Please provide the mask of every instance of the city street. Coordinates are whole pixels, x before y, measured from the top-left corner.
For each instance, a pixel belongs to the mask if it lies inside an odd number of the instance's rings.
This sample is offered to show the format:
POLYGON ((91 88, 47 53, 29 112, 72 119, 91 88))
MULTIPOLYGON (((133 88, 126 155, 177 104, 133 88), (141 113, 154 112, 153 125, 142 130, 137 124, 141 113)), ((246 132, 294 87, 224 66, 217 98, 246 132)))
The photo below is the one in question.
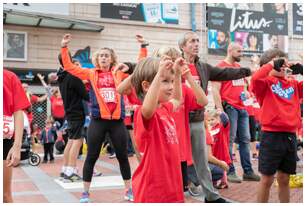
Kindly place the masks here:
MULTIPOLYGON (((82 191, 82 183, 64 183, 59 178, 60 169, 62 165, 62 155, 57 155, 54 163, 41 164, 37 167, 30 166, 27 161, 23 161, 20 167, 14 169, 13 182, 13 197, 15 202, 25 203, 36 202, 44 203, 47 202, 53 203, 68 202, 78 202, 82 191)), ((120 175, 118 163, 116 159, 109 159, 107 155, 102 155, 97 162, 96 169, 104 174, 100 177, 94 177, 92 183, 91 198, 92 202, 99 203, 121 203, 128 202, 123 199, 124 191, 123 182, 120 175)), ((244 182, 240 184, 229 183, 229 189, 218 190, 225 198, 234 202, 256 202, 258 182, 244 182)), ((296 203, 303 203, 303 188, 295 188, 291 190, 291 202, 296 203)), ((192 203, 202 202, 204 196, 196 197, 191 197, 188 192, 185 195, 185 202, 192 203)), ((269 202, 278 202, 277 191, 277 186, 273 184, 269 202)), ((137 161, 135 156, 129 158, 132 170, 133 172, 137 166, 137 161)), ((77 165, 78 163, 79 174, 82 174, 81 170, 84 160, 78 160, 77 165)), ((235 162, 236 167, 239 175, 242 175, 241 168, 237 162, 235 162)), ((257 171, 257 160, 252 160, 254 170, 257 171)), ((300 162, 298 164, 297 172, 302 172, 303 168, 300 162)), ((299 156, 302 160, 302 151, 299 151, 299 156)), ((42 149, 39 149, 39 152, 42 156, 42 149)))

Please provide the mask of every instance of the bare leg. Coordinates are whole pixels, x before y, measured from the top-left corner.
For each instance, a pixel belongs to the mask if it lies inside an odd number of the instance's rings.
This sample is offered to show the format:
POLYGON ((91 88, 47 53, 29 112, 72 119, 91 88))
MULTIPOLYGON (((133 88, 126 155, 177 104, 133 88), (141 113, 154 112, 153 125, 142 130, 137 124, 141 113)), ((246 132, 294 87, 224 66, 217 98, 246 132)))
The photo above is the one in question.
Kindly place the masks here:
POLYGON ((3 202, 6 203, 12 203, 13 201, 11 188, 12 176, 12 167, 7 167, 7 162, 5 159, 3 162, 3 202))
POLYGON ((69 154, 68 161, 68 166, 72 167, 76 167, 76 163, 80 148, 83 142, 83 140, 81 137, 80 139, 72 140, 68 140, 72 142, 71 147, 69 154))
POLYGON ((279 185, 278 190, 279 195, 279 199, 281 203, 289 203, 290 199, 289 179, 289 174, 284 173, 280 171, 278 171, 277 176, 277 180, 279 185))
POLYGON ((262 174, 261 179, 259 183, 258 191, 257 202, 261 203, 268 202, 270 191, 270 189, 274 179, 274 175, 267 176, 267 175, 262 174))

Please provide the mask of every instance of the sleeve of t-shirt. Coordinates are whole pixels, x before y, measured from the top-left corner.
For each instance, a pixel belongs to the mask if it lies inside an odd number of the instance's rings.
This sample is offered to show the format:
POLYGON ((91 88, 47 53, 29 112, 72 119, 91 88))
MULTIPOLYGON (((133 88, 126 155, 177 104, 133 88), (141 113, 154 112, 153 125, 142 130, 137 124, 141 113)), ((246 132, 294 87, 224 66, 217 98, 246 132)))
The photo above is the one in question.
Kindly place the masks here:
POLYGON ((197 102, 197 100, 192 89, 191 89, 185 85, 182 86, 183 90, 183 93, 185 108, 186 109, 189 111, 193 111, 196 110, 201 109, 204 107, 200 105, 197 102))
POLYGON ((136 134, 142 136, 142 137, 147 135, 143 135, 145 134, 151 130, 153 126, 156 114, 154 113, 151 119, 147 120, 144 118, 141 112, 142 105, 136 109, 134 119, 134 127, 136 134))
POLYGON ((31 103, 36 103, 37 102, 39 97, 35 95, 31 95, 31 101, 30 99, 31 103))
POLYGON ((13 77, 11 81, 12 85, 13 99, 14 102, 13 107, 13 112, 15 112, 19 110, 22 110, 27 108, 31 105, 28 99, 22 86, 20 81, 17 76, 13 76, 13 77))
POLYGON ((142 103, 138 98, 136 94, 136 93, 134 86, 131 90, 131 93, 128 95, 127 96, 128 99, 131 104, 136 105, 142 105, 142 103))
POLYGON ((212 138, 209 131, 206 129, 206 144, 208 145, 212 145, 213 143, 212 138))

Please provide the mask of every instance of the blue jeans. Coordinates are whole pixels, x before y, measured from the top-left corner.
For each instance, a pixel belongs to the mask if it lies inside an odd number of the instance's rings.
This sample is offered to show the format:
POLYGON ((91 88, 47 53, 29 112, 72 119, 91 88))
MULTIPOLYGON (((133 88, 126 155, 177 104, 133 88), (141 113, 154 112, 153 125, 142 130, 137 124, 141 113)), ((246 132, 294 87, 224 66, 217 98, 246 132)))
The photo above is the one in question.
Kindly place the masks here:
POLYGON ((222 179, 222 178, 224 174, 224 170, 220 167, 214 164, 209 163, 209 165, 211 172, 212 177, 212 181, 217 181, 221 179, 222 179))
MULTIPOLYGON (((230 135, 229 150, 231 159, 232 159, 232 155, 233 145, 234 141, 238 143, 239 145, 239 151, 241 163, 241 165, 245 174, 248 174, 253 172, 250 159, 250 138, 249 121, 249 117, 247 111, 243 109, 241 110, 235 108, 228 104, 225 108, 225 112, 226 112, 229 118, 230 122, 230 135)), ((233 164, 231 164, 230 167, 228 174, 234 174, 235 172, 235 168, 233 164)))

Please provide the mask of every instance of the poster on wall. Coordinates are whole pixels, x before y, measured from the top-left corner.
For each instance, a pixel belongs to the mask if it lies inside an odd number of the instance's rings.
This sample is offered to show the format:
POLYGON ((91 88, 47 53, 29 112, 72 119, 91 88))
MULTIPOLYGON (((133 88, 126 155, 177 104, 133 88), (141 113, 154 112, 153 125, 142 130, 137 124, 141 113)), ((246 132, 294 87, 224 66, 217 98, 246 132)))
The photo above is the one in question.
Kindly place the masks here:
POLYGON ((126 20, 140 21, 148 23, 153 23, 174 24, 179 24, 178 17, 178 4, 165 4, 157 3, 153 4, 135 3, 101 3, 100 6, 100 12, 101 10, 100 17, 102 18, 106 18, 126 20))
POLYGON ((216 7, 208 7, 208 51, 210 54, 225 55, 227 47, 230 42, 237 42, 243 47, 244 55, 250 56, 263 53, 269 46, 269 42, 265 39, 268 34, 278 36, 278 46, 286 52, 288 51, 288 46, 287 42, 288 36, 288 21, 287 13, 283 14, 263 12, 247 10, 240 10, 233 7, 233 9, 216 7), (283 40, 285 42, 279 42, 283 40))
POLYGON ((298 3, 293 3, 293 34, 296 35, 303 35, 303 5, 302 3, 296 4, 298 3))
POLYGON ((11 31, 7 30, 3 32, 4 37, 3 40, 4 40, 3 45, 3 50, 4 60, 21 61, 27 61, 27 33, 25 32, 15 31, 11 31))

